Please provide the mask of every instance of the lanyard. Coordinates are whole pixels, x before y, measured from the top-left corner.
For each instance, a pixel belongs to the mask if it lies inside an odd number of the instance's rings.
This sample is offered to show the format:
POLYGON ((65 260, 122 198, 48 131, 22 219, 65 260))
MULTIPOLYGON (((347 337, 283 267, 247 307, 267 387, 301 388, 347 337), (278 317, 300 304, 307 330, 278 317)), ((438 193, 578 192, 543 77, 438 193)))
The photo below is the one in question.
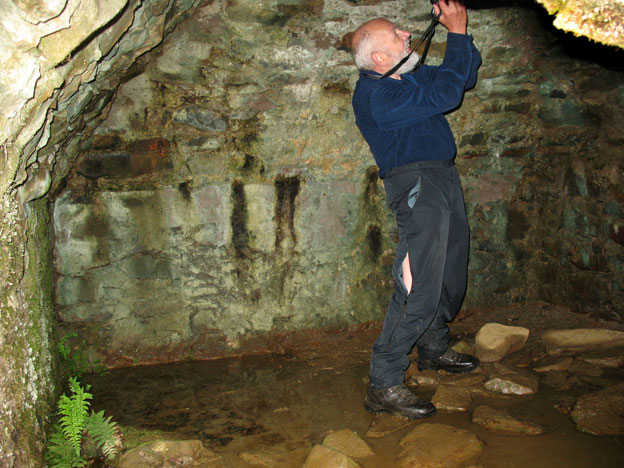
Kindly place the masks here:
POLYGON ((365 73, 371 79, 379 80, 387 77, 393 74, 408 60, 412 53, 416 50, 425 42, 424 50, 412 72, 418 69, 423 65, 431 43, 431 41, 435 33, 435 28, 439 22, 440 15, 435 15, 432 10, 432 19, 430 24, 423 35, 418 42, 412 49, 410 53, 407 55, 392 68, 382 75, 377 75, 365 73))

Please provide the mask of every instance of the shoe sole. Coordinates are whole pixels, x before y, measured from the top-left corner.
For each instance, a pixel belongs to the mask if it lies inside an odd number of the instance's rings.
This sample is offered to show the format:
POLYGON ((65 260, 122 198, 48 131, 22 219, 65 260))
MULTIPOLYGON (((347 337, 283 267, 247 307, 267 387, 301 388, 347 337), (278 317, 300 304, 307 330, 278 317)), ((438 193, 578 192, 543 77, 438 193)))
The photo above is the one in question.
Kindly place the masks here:
POLYGON ((376 405, 365 400, 364 404, 364 408, 368 411, 372 413, 377 414, 388 413, 402 418, 406 418, 410 420, 417 420, 432 416, 436 413, 436 408, 429 412, 425 413, 421 415, 408 415, 395 410, 396 411, 390 410, 382 406, 376 405))
POLYGON ((464 368, 453 367, 435 366, 425 366, 417 365, 418 371, 429 370, 442 370, 451 373, 463 373, 470 372, 478 368, 479 366, 468 367, 464 368))

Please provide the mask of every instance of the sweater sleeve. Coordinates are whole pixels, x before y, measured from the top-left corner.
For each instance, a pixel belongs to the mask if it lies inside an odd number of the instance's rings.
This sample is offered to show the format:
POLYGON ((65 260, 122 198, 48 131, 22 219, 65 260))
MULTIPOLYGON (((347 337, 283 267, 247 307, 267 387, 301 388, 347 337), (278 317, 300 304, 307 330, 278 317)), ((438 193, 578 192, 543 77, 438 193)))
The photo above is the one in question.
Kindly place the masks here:
POLYGON ((381 81, 379 86, 372 92, 370 100, 372 115, 380 129, 389 129, 396 128, 446 112, 458 106, 461 102, 464 90, 472 72, 472 60, 475 49, 472 45, 472 37, 464 34, 448 33, 446 51, 443 63, 438 67, 423 66, 415 74, 404 74, 401 81, 394 80, 385 83, 381 81))
POLYGON ((476 84, 478 75, 477 71, 480 66, 482 62, 481 56, 478 50, 473 43, 471 43, 472 51, 471 72, 464 89, 467 90, 473 88, 476 84))

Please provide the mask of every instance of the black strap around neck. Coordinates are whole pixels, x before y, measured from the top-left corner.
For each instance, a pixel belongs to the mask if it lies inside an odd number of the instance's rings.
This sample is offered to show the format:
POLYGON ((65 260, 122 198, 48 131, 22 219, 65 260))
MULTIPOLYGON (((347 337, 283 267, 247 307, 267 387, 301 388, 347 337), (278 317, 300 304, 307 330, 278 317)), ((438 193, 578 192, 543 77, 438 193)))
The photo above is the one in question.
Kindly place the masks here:
POLYGON ((416 45, 412 48, 411 52, 404 57, 392 68, 382 75, 377 75, 365 72, 363 72, 366 76, 372 79, 379 80, 392 75, 403 65, 418 48, 425 42, 425 46, 417 64, 412 71, 415 71, 423 65, 425 60, 433 37, 435 33, 435 28, 439 22, 439 16, 432 12, 432 20, 425 32, 416 45))

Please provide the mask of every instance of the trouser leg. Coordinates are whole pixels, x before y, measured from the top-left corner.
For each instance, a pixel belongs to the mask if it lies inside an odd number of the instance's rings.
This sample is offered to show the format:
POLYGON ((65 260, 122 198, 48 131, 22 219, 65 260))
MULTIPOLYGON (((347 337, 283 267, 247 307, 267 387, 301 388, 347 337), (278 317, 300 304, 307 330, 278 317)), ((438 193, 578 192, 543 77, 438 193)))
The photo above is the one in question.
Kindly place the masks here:
MULTIPOLYGON (((436 315, 444 278, 444 272, 450 219, 447 199, 436 183, 431 183, 427 194, 423 194, 413 209, 401 209, 396 212, 400 238, 393 273, 395 280, 395 290, 388 307, 381 335, 374 344, 370 372, 371 386, 378 388, 390 387, 403 382, 403 373, 410 363, 407 356, 416 342, 430 326, 436 315), (412 291, 408 295, 400 276, 400 266, 408 251, 412 276, 412 291)), ((428 184, 423 184, 423 192, 428 184)))
POLYGON ((452 167, 453 177, 452 195, 450 199, 450 210, 447 248, 440 299, 435 316, 430 326, 418 341, 417 346, 420 357, 428 359, 436 357, 445 352, 448 346, 449 323, 455 318, 460 309, 466 290, 469 247, 469 228, 461 186, 456 170, 452 167))

